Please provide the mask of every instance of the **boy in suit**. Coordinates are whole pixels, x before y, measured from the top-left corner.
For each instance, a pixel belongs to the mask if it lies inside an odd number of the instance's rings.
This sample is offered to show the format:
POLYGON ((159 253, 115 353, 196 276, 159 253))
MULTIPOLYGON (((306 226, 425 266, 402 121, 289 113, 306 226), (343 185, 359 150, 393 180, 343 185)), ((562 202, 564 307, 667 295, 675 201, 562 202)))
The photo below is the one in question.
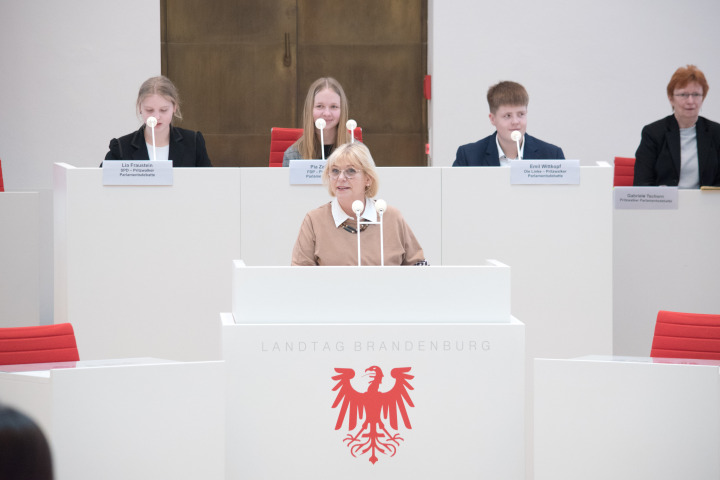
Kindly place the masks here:
POLYGON ((487 98, 490 110, 489 118, 491 123, 496 127, 496 132, 489 136, 476 142, 458 147, 456 158, 452 166, 494 166, 509 165, 509 161, 517 159, 549 160, 565 158, 561 148, 538 139, 525 133, 527 124, 527 108, 529 101, 528 93, 523 86, 518 83, 510 81, 503 81, 490 87, 487 94, 487 98), (521 135, 519 152, 516 143, 511 136, 513 131, 519 131, 521 135))

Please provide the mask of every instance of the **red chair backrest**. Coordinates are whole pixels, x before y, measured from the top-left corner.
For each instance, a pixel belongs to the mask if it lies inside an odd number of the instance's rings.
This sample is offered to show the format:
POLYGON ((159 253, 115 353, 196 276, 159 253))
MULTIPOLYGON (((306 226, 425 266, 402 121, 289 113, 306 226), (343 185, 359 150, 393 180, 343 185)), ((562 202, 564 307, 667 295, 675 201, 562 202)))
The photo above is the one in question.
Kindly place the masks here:
POLYGON ((283 128, 275 127, 271 129, 271 139, 269 165, 271 167, 282 167, 284 152, 303 135, 303 129, 299 128, 283 128))
POLYGON ((3 192, 4 190, 4 185, 2 171, 2 164, 0 159, 0 192, 3 192))
POLYGON ((619 157, 615 157, 614 166, 614 182, 613 186, 633 186, 635 158, 619 157))
MULTIPOLYGON (((303 130, 300 128, 285 128, 275 127, 271 129, 271 139, 269 163, 269 167, 282 167, 284 152, 302 136, 303 130)), ((355 139, 362 141, 362 131, 361 127, 357 127, 354 132, 355 139)))
POLYGON ((650 357, 666 358, 709 359, 720 360, 720 315, 686 313, 663 311, 659 311, 657 317, 650 357))
POLYGON ((0 365, 12 365, 21 364, 78 361, 79 355, 73 328, 69 322, 64 324, 24 327, 0 328, 0 365))

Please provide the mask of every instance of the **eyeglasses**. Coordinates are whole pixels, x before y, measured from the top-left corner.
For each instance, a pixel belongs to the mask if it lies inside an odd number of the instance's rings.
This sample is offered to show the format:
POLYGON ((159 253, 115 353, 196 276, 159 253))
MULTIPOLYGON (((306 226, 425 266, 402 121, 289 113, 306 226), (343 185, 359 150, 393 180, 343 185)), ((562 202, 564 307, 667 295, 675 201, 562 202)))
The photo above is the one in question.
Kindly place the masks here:
POLYGON ((337 168, 332 168, 329 173, 330 178, 336 179, 341 175, 339 174, 344 174, 345 178, 351 179, 357 175, 358 172, 359 171, 352 167, 346 168, 348 169, 341 170, 337 168))
POLYGON ((685 100, 691 97, 694 99, 698 99, 704 96, 703 95, 702 93, 677 93, 673 95, 676 97, 679 97, 685 100))

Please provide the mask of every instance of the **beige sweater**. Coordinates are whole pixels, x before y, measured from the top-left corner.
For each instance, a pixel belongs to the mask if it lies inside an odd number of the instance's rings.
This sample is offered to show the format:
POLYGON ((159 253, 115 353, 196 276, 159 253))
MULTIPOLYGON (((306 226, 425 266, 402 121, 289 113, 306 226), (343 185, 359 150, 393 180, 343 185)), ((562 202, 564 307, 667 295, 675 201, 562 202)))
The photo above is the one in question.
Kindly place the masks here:
MULTIPOLYGON (((328 203, 309 212, 304 219, 292 253, 292 265, 310 266, 315 265, 329 265, 350 266, 357 265, 357 234, 353 234, 340 227, 335 226, 331 210, 331 204, 328 203)), ((411 265, 426 260, 423 251, 413 233, 398 210, 389 205, 383 217, 384 249, 384 264, 389 266, 396 265, 411 265)), ((366 229, 360 233, 361 239, 362 265, 380 265, 380 225, 368 225, 366 229)), ((347 220, 349 225, 356 227, 356 220, 347 220)))

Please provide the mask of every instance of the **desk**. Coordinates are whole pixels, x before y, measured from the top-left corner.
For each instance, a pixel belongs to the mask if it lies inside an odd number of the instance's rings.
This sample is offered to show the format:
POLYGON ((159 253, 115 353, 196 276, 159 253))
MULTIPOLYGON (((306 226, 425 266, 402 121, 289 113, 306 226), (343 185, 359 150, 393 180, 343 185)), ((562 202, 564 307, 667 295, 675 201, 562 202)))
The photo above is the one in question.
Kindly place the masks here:
POLYGON ((656 317, 659 310, 715 314, 720 313, 720 297, 717 286, 720 269, 720 257, 718 246, 720 235, 720 191, 678 190, 678 210, 615 210, 613 217, 613 280, 614 354, 645 356, 650 353, 656 317))
POLYGON ((535 359, 535 480, 583 480, 633 479, 675 480, 682 478, 697 480, 717 480, 720 476, 720 362, 624 357, 592 356, 566 360, 535 359))
POLYGON ((146 358, 134 359, 70 362, 57 365, 40 363, 33 366, 2 366, 0 376, 0 400, 25 412, 40 425, 50 442, 57 480, 188 479, 225 480, 224 457, 224 371, 222 362, 195 362, 185 363, 146 358))

